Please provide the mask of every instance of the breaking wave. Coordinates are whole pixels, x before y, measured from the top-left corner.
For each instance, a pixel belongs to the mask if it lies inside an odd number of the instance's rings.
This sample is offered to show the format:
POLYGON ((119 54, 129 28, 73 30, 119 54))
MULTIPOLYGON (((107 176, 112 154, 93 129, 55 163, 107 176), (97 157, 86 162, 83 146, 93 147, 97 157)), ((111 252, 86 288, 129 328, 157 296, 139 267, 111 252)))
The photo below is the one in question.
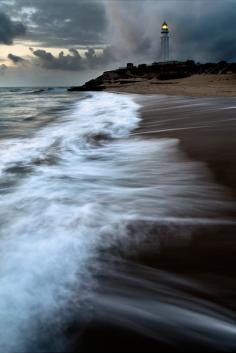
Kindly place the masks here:
MULTIPOLYGON (((90 306, 99 301, 99 297, 95 300, 97 282, 96 278, 99 271, 104 271, 104 264, 100 261, 101 253, 108 252, 128 255, 138 250, 140 243, 145 241, 150 233, 160 234, 160 229, 164 229, 168 239, 172 236, 188 241, 194 226, 200 225, 231 222, 221 215, 232 208, 231 201, 226 199, 224 191, 212 182, 205 167, 200 163, 190 161, 178 150, 178 140, 172 139, 150 140, 129 137, 131 131, 137 127, 140 121, 138 104, 129 96, 97 92, 81 98, 72 108, 67 110, 59 117, 27 137, 8 138, 1 141, 0 170, 0 217, 1 221, 0 230, 0 348, 1 352, 64 350, 64 342, 59 339, 69 323, 75 319, 83 327, 91 317, 90 306)), ((157 236, 152 246, 161 246, 157 236)))

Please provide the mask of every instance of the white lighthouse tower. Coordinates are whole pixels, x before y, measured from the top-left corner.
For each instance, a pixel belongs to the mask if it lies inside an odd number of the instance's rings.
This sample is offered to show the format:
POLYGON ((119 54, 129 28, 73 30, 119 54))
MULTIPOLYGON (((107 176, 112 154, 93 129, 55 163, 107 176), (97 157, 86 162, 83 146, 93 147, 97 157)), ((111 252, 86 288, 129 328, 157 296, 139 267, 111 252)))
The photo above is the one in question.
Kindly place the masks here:
POLYGON ((162 25, 161 30, 161 49, 162 61, 165 61, 163 62, 169 61, 169 28, 167 23, 165 21, 162 25))

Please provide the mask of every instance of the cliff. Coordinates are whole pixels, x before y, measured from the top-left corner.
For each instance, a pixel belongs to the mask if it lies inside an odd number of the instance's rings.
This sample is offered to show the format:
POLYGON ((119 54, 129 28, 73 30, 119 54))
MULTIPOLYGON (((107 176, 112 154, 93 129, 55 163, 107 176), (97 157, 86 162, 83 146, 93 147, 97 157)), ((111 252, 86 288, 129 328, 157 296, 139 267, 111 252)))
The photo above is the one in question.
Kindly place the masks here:
POLYGON ((126 67, 104 72, 102 75, 85 83, 84 85, 70 88, 69 91, 100 91, 115 88, 116 91, 119 86, 123 91, 122 87, 137 84, 141 82, 146 82, 164 84, 164 80, 167 84, 176 83, 180 80, 195 75, 212 75, 213 78, 216 75, 227 75, 236 73, 236 63, 228 63, 224 61, 217 63, 208 63, 204 64, 196 63, 191 60, 184 62, 180 62, 174 61, 165 63, 161 62, 150 65, 143 64, 136 66, 129 62, 126 67), (171 80, 176 82, 170 82, 171 80))

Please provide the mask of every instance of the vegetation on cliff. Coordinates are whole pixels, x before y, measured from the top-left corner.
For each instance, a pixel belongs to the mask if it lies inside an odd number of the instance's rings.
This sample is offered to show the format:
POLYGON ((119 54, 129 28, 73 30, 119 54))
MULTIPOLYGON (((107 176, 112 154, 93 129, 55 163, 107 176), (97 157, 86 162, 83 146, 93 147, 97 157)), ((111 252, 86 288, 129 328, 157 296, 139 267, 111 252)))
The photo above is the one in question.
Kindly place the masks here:
POLYGON ((136 82, 142 79, 150 80, 155 78, 161 81, 185 78, 195 74, 203 75, 204 74, 219 74, 236 73, 236 63, 228 63, 224 61, 221 61, 217 63, 204 63, 206 64, 196 63, 192 60, 188 60, 185 62, 181 62, 175 61, 154 63, 151 65, 142 64, 135 67, 132 63, 128 63, 126 67, 104 72, 102 75, 85 83, 84 85, 70 88, 69 91, 100 91, 104 89, 109 85, 116 83, 123 85, 136 82))

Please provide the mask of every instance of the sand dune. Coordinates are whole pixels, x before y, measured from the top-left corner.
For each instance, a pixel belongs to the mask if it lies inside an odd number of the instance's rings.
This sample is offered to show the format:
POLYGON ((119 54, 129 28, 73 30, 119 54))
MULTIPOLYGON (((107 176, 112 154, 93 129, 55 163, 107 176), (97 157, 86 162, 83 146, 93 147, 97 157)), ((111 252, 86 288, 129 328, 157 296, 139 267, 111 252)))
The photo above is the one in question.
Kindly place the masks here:
POLYGON ((185 78, 163 81, 156 79, 146 80, 148 79, 134 79, 133 81, 129 79, 127 82, 115 82, 105 85, 105 90, 131 93, 146 94, 153 94, 174 95, 202 97, 236 97, 236 74, 224 74, 220 75, 208 74, 203 74, 201 75, 195 75, 185 78))

